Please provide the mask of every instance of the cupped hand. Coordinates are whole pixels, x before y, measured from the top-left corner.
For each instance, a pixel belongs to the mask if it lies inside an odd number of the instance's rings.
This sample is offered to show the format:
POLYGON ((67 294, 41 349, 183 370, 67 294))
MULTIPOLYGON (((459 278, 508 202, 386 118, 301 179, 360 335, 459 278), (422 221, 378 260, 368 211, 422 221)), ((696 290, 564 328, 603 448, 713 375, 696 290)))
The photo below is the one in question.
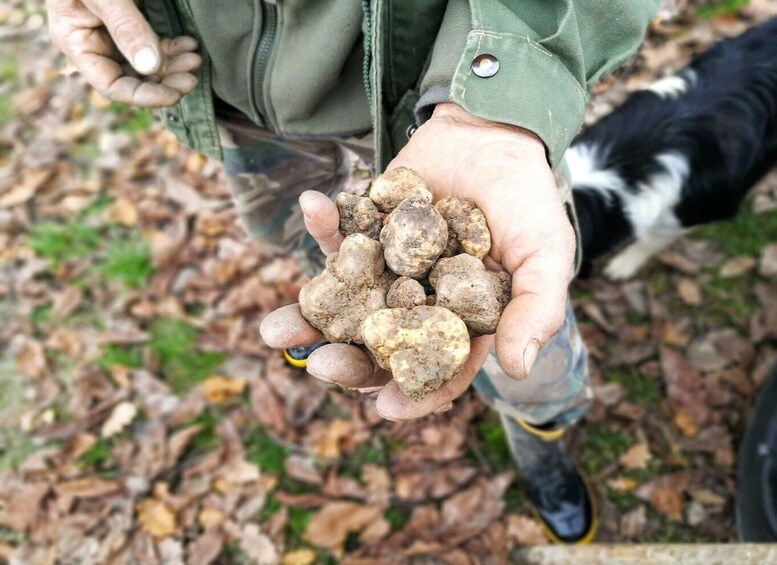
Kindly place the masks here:
POLYGON ((69 61, 99 93, 111 100, 136 106, 152 108, 172 106, 184 95, 194 90, 198 81, 192 73, 202 64, 201 57, 195 53, 198 46, 196 40, 186 36, 160 40, 135 4, 133 0, 47 0, 50 33, 53 43, 64 52, 69 61))
MULTIPOLYGON (((449 408, 452 401, 467 389, 493 345, 502 370, 519 380, 527 376, 541 347, 561 328, 564 320, 567 287, 572 274, 575 248, 574 234, 546 159, 544 146, 537 136, 523 129, 494 123, 472 116, 453 104, 439 104, 430 120, 420 127, 387 169, 403 166, 414 169, 432 189, 435 201, 451 196, 472 198, 485 215, 492 235, 492 250, 484 260, 489 268, 505 270, 512 275, 512 297, 500 320, 495 336, 482 336, 472 340, 470 358, 456 377, 418 402, 403 396, 387 371, 376 368, 370 356, 358 347, 344 344, 330 344, 316 350, 308 360, 308 372, 319 379, 362 390, 378 390, 377 409, 384 418, 395 420, 414 419, 449 408)), ((260 330, 265 343, 275 348, 300 347, 323 341, 323 336, 302 318, 298 305, 290 305, 273 312, 262 323, 260 330)), ((311 191, 303 194, 300 201, 307 228, 326 254, 336 251, 343 237, 339 230, 339 216, 335 204, 323 194, 311 191)))

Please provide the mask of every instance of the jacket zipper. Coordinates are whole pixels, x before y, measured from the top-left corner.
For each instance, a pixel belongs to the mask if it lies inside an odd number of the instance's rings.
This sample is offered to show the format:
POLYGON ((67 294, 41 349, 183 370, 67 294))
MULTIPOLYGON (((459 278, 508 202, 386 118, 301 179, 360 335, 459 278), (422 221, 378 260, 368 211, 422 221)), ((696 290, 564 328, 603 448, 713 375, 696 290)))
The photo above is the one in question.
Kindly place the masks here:
POLYGON ((167 18, 170 24, 173 37, 177 37, 183 35, 183 27, 175 7, 173 0, 166 0, 161 3, 167 16, 167 18))
POLYGON ((273 47, 277 28, 277 9, 275 3, 271 4, 264 0, 260 0, 262 8, 262 28, 253 63, 253 96, 254 108, 258 116, 266 127, 272 127, 264 98, 264 81, 273 47))

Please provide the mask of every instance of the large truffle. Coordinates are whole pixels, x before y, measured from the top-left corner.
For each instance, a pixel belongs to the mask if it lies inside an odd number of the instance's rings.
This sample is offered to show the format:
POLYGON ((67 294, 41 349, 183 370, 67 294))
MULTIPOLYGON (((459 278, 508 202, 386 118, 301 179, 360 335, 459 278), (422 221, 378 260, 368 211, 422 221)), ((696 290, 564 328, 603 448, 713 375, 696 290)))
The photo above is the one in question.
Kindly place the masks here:
POLYGON ((448 242, 442 256, 450 257, 459 253, 466 253, 481 259, 487 255, 491 246, 491 238, 485 217, 480 209, 476 207, 474 201, 468 198, 450 197, 435 203, 435 209, 445 218, 448 228, 448 242))
POLYGON ((451 310, 464 321, 472 336, 491 334, 495 332, 502 313, 510 299, 511 293, 511 277, 507 272, 488 272, 481 260, 467 254, 460 254, 453 257, 440 259, 430 272, 429 281, 436 293, 436 305, 451 310))
POLYGON ((388 309, 375 312, 365 319, 362 325, 362 333, 365 344, 375 356, 378 363, 382 368, 390 370, 399 388, 405 395, 417 400, 422 398, 429 392, 437 389, 456 375, 470 354, 469 334, 463 321, 447 309, 433 306, 418 306, 410 309, 388 309))
POLYGON ((378 239, 380 231, 382 227, 382 218, 380 213, 374 203, 368 197, 362 197, 347 193, 342 192, 336 197, 336 202, 340 217, 340 231, 346 236, 358 233, 361 233, 372 239, 378 239))
POLYGON ((369 196, 381 212, 391 212, 404 200, 412 198, 418 198, 428 203, 432 203, 432 195, 431 191, 424 181, 411 169, 404 167, 399 167, 386 172, 375 180, 370 187, 369 196))
POLYGON ((360 331, 361 322, 374 311, 386 308, 386 296, 388 289, 395 278, 393 274, 386 272, 380 243, 361 234, 355 234, 346 238, 342 244, 339 252, 330 255, 327 259, 326 269, 301 290, 299 300, 302 315, 309 323, 321 331, 327 340, 332 342, 363 343, 360 331))

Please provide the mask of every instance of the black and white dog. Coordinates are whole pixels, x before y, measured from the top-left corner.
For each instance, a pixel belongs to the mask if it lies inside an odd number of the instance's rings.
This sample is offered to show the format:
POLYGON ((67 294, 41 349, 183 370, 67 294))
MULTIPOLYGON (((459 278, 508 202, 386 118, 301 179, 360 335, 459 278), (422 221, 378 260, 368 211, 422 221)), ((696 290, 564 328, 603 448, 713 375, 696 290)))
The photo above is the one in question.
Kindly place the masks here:
POLYGON ((652 256, 671 244, 693 226, 733 217, 747 192, 777 161, 777 21, 777 17, 735 38, 722 41, 695 58, 687 68, 631 95, 621 107, 580 134, 566 153, 575 203, 579 217, 584 258, 588 261, 628 241, 635 240, 612 259, 604 270, 608 277, 618 279, 631 277, 652 256))

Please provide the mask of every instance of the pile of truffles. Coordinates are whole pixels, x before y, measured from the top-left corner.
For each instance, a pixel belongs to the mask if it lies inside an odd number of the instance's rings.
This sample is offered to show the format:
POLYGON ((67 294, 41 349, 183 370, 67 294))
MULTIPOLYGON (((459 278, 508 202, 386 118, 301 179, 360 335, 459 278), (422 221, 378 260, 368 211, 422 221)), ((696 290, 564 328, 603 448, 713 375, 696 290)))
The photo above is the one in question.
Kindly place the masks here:
POLYGON ((330 341, 365 345, 384 369, 391 371, 401 391, 412 399, 419 400, 454 377, 469 356, 471 337, 494 333, 502 313, 510 297, 511 279, 507 273, 487 271, 481 259, 490 251, 491 236, 484 216, 471 199, 447 198, 432 205, 432 193, 422 179, 410 168, 396 168, 374 180, 367 198, 341 192, 336 201, 340 215, 340 229, 346 237, 339 251, 328 256, 325 271, 308 283, 300 293, 301 314, 330 341))

